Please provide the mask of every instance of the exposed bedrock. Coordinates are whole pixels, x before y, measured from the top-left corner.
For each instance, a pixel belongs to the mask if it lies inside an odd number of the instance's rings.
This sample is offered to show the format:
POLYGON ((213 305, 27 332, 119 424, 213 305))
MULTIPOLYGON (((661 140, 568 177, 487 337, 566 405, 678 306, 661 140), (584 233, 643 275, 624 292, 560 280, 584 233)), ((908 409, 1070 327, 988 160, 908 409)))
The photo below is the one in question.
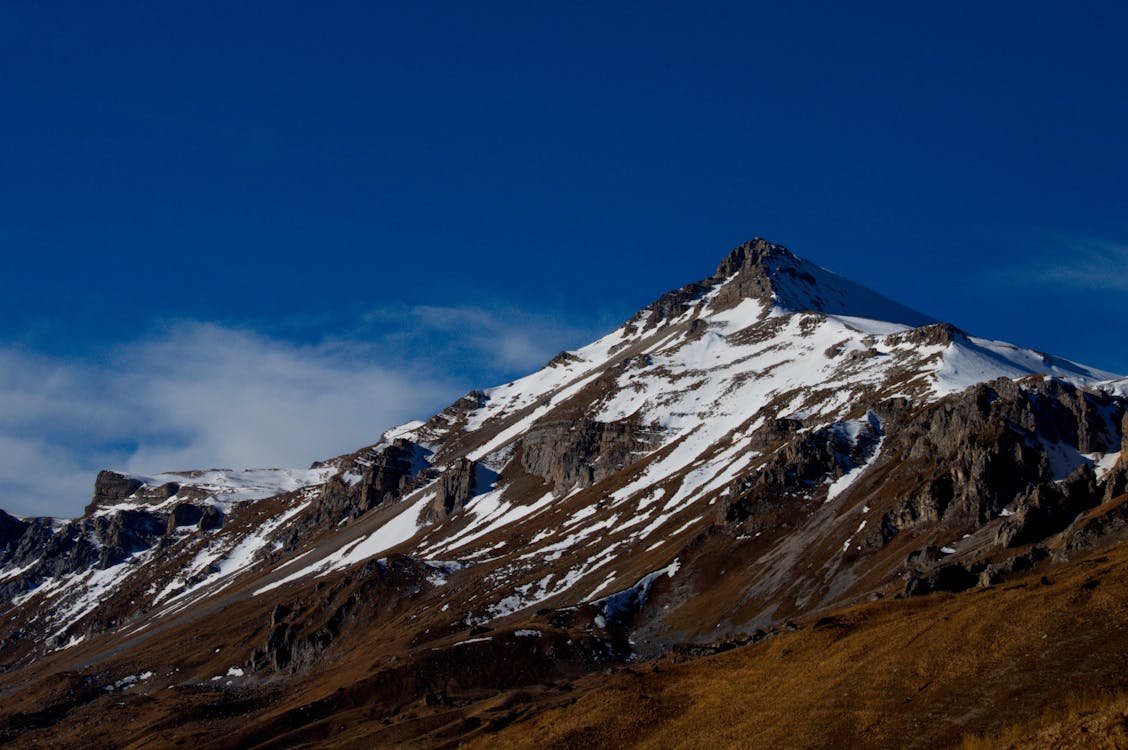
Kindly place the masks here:
POLYGON ((489 490, 498 478, 497 474, 479 462, 465 458, 461 458, 442 470, 438 480, 438 485, 434 498, 424 511, 420 520, 425 523, 435 523, 464 508, 473 497, 489 490))
POLYGON ((102 470, 96 477, 92 500, 85 512, 90 513, 100 507, 113 504, 126 499, 143 486, 144 482, 139 479, 108 470, 102 470))
POLYGON ((775 419, 756 432, 751 447, 760 452, 771 451, 769 460, 754 474, 740 481, 734 488, 734 499, 725 506, 725 517, 727 521, 743 522, 753 516, 772 516, 794 496, 807 494, 816 486, 839 477, 863 465, 872 458, 883 435, 882 421, 876 412, 869 412, 864 420, 832 425, 808 432, 802 432, 802 422, 794 419, 775 419))
POLYGON ((744 299, 749 298, 769 303, 773 300, 774 288, 773 276, 791 276, 813 285, 815 280, 801 270, 792 266, 796 259, 787 249, 757 237, 734 248, 718 267, 713 279, 720 281, 735 275, 732 281, 720 290, 713 303, 714 309, 726 309, 734 306, 744 299))
POLYGON ((633 421, 600 422, 588 420, 562 420, 550 422, 539 422, 520 439, 520 461, 525 470, 551 484, 557 494, 562 493, 576 486, 587 487, 612 475, 631 463, 633 454, 647 444, 646 432, 633 421))
POLYGON ((917 411, 892 428, 881 453, 888 461, 883 483, 903 497, 881 522, 886 536, 927 524, 978 526, 998 516, 1009 504, 1032 508, 1029 531, 1016 536, 1029 541, 1029 534, 1058 531, 1076 514, 1095 503, 1096 481, 1081 454, 1112 452, 1121 448, 1123 401, 1107 395, 1081 390, 1059 381, 1027 381, 1021 385, 1006 379, 975 387, 917 411), (1070 476, 1059 488, 1053 484, 1070 476))
POLYGON ((301 671, 315 662, 323 650, 351 628, 362 628, 389 618, 408 605, 413 598, 434 586, 426 580, 431 568, 411 558, 401 555, 393 555, 384 560, 370 560, 334 587, 316 589, 305 599, 275 607, 271 613, 265 639, 248 660, 248 666, 254 670, 269 669, 278 672, 292 673, 301 671))
POLYGON ((304 515, 292 527, 284 543, 286 549, 293 549, 313 532, 333 527, 347 519, 354 519, 379 506, 396 501, 423 482, 434 477, 427 471, 429 453, 423 447, 404 439, 395 439, 389 444, 354 460, 353 465, 340 474, 332 476, 323 486, 315 502, 313 512, 304 515))

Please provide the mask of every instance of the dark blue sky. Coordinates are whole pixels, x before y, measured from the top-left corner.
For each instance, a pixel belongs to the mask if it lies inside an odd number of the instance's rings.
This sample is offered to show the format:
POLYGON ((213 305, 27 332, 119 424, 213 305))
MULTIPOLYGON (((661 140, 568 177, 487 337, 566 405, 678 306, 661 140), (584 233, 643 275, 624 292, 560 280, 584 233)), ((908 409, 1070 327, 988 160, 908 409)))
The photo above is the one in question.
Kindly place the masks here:
POLYGON ((1128 303, 1128 84, 1124 3, 340 3, 78 3, 7 3, 0 7, 0 155, 0 247, 4 260, 0 346, 63 371, 106 365, 187 325, 239 331, 297 351, 369 343, 387 367, 420 366, 454 390, 489 384, 531 367, 540 350, 494 361, 486 345, 492 330, 547 345, 578 346, 666 290, 709 274, 729 247, 757 234, 975 334, 1013 341, 1114 371, 1128 372, 1121 332, 1128 303))

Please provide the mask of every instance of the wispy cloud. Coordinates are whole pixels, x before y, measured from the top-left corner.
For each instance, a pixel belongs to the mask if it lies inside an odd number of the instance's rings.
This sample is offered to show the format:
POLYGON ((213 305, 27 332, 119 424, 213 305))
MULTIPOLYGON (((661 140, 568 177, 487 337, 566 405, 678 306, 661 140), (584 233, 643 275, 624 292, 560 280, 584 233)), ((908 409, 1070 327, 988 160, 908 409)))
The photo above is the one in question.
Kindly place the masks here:
POLYGON ((372 443, 387 427, 414 418, 425 418, 469 388, 490 386, 540 366, 561 348, 582 343, 594 333, 546 316, 505 309, 427 306, 374 310, 352 327, 307 345, 250 330, 198 322, 180 322, 156 335, 112 347, 94 358, 49 356, 13 347, 0 348, 0 508, 25 515, 75 515, 89 501, 95 472, 104 467, 140 473, 215 467, 301 466, 372 443))
POLYGON ((1128 291, 1128 244, 1085 238, 1055 236, 1038 244, 1028 255, 1025 269, 1014 275, 1013 279, 1030 283, 1061 285, 1097 290, 1128 291))
POLYGON ((17 513, 76 514, 90 495, 94 472, 105 466, 141 473, 220 466, 298 466, 356 448, 376 439, 384 428, 430 411, 459 393, 453 378, 405 370, 382 362, 370 345, 338 341, 303 347, 250 332, 200 323, 182 323, 160 336, 117 346, 98 361, 46 357, 14 350, 0 351, 0 506, 17 513))
POLYGON ((544 364, 562 349, 579 345, 610 329, 610 324, 579 326, 559 315, 535 313, 504 305, 492 305, 488 307, 423 305, 411 307, 388 307, 369 311, 364 317, 357 335, 368 340, 381 341, 410 358, 439 359, 474 373, 487 376, 530 371, 544 364))

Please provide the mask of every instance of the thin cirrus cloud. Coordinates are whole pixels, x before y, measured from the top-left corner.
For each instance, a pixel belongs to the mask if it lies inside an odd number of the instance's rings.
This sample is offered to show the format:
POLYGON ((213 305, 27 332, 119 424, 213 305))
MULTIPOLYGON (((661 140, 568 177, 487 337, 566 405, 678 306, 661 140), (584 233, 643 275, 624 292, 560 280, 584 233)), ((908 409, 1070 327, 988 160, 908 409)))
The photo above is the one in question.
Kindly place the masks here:
POLYGON ((1128 291, 1128 244, 1085 238, 1057 237, 1052 242, 1052 250, 1048 248, 1034 253, 1024 274, 1020 274, 1020 278, 1031 283, 1062 285, 1086 289, 1113 291, 1128 291))
POLYGON ((542 365, 560 346, 580 344, 580 329, 554 325, 553 319, 466 307, 418 307, 376 311, 366 316, 360 329, 307 345, 253 331, 210 323, 180 322, 157 335, 117 345, 98 358, 53 357, 13 348, 0 348, 0 508, 22 515, 75 516, 88 501, 96 472, 103 467, 142 474, 198 468, 300 466, 370 444, 389 426, 414 418, 425 418, 469 388, 487 386, 542 365))
POLYGON ((605 314, 600 321, 579 325, 564 315, 533 312, 502 304, 486 306, 391 306, 368 311, 362 318, 355 335, 384 343, 401 351, 431 358, 437 355, 443 360, 458 363, 459 368, 477 377, 508 377, 515 373, 524 373, 542 366, 562 349, 585 343, 610 329, 614 322, 605 314))

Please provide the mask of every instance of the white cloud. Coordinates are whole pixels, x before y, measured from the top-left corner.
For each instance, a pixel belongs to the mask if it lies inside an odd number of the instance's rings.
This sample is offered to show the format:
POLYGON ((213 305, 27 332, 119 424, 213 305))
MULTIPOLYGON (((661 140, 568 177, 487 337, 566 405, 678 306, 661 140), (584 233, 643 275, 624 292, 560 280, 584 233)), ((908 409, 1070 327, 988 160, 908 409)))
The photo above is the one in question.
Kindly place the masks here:
POLYGON ((539 368, 564 348, 580 346, 608 331, 614 325, 609 321, 578 327, 558 315, 532 313, 505 305, 492 305, 488 307, 423 305, 412 307, 392 307, 373 310, 364 316, 361 331, 364 336, 383 337, 387 342, 406 349, 407 356, 418 355, 454 362, 478 376, 507 377, 539 368))
POLYGON ((21 514, 77 515, 90 497, 94 475, 102 467, 145 473, 192 468, 298 466, 355 449, 376 440, 384 429, 407 419, 426 416, 460 393, 452 380, 382 362, 371 346, 345 340, 303 347, 251 332, 190 322, 173 328, 164 335, 116 347, 101 363, 0 350, 0 507, 21 514))
POLYGON ((95 358, 49 356, 0 346, 0 508, 23 515, 76 516, 90 499, 95 474, 103 467, 144 474, 197 468, 301 466, 371 444, 386 428, 413 418, 426 418, 470 388, 487 387, 540 367, 562 348, 583 344, 602 331, 569 326, 555 316, 534 314, 506 307, 425 306, 388 308, 372 312, 336 337, 304 345, 252 331, 199 322, 181 322, 152 337, 111 347, 95 358))
POLYGON ((1020 272, 1018 276, 1028 282, 1071 286, 1096 290, 1128 291, 1128 244, 1082 238, 1059 237, 1047 243, 1047 248, 1036 252, 1034 257, 1028 260, 1029 264, 1025 273, 1020 272))

